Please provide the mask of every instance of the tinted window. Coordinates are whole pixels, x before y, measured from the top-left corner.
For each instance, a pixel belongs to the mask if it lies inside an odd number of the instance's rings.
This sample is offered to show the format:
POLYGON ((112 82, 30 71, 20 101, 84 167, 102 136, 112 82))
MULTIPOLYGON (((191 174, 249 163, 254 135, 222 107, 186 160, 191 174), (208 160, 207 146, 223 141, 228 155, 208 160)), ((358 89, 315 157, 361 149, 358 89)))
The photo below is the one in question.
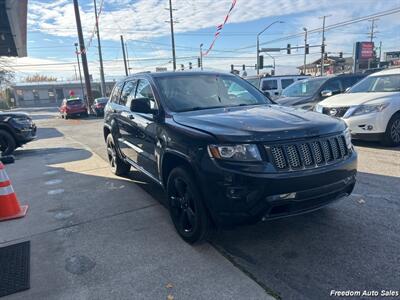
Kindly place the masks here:
POLYGON ((156 79, 159 86, 160 92, 169 108, 173 111, 179 112, 220 107, 229 107, 243 105, 253 105, 270 103, 255 87, 245 81, 229 75, 191 75, 189 76, 181 75, 170 77, 161 77, 156 79))
POLYGON ((323 85, 322 90, 329 90, 333 92, 335 92, 342 91, 340 81, 339 79, 333 79, 329 80, 323 85))
POLYGON ((116 103, 118 103, 121 91, 123 84, 123 82, 118 82, 120 83, 115 84, 115 86, 112 92, 112 94, 110 98, 110 101, 116 103))
POLYGON ((349 92, 351 93, 368 92, 396 92, 400 91, 400 75, 393 75, 371 76, 365 78, 351 88, 349 92))
POLYGON ((80 99, 75 99, 73 100, 67 100, 67 105, 77 105, 82 104, 82 100, 80 99))
POLYGON ((262 84, 261 89, 264 90, 273 90, 277 89, 277 80, 266 80, 262 81, 262 84))
POLYGON ((138 84, 137 87, 136 94, 135 98, 146 98, 150 99, 150 108, 152 109, 156 109, 157 107, 155 100, 155 98, 150 84, 147 80, 143 79, 140 79, 138 84))
POLYGON ((135 80, 131 81, 129 81, 125 82, 121 95, 119 103, 121 104, 119 105, 125 105, 129 107, 130 107, 131 100, 134 98, 136 86, 137 81, 135 80))
POLYGON ((294 80, 292 79, 282 79, 281 81, 282 89, 284 89, 294 82, 294 80))
POLYGON ((307 79, 299 81, 297 81, 288 87, 283 91, 282 95, 286 97, 302 97, 313 96, 325 82, 328 79, 324 78, 318 78, 316 79, 307 79))
POLYGON ((259 88, 260 80, 259 78, 246 78, 247 81, 256 87, 259 88))

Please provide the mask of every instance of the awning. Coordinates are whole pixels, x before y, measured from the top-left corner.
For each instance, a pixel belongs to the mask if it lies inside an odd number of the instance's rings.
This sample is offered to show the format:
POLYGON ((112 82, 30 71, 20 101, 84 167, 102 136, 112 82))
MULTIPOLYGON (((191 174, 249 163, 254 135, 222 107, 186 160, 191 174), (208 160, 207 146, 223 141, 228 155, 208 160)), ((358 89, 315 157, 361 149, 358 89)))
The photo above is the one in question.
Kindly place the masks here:
POLYGON ((0 56, 7 56, 22 57, 27 56, 27 0, 0 0, 0 56))

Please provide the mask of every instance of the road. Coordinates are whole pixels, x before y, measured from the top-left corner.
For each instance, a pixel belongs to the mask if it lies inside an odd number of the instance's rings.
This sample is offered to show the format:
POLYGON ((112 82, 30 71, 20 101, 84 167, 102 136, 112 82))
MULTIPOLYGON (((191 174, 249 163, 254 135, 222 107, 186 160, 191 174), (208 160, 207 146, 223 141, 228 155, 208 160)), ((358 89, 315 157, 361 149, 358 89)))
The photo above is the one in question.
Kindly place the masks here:
MULTIPOLYGON (((273 297, 285 299, 329 299, 331 290, 399 290, 400 272, 400 148, 381 148, 378 144, 368 143, 357 143, 356 148, 359 155, 359 169, 357 185, 352 196, 323 209, 310 214, 227 230, 218 230, 209 243, 245 274, 257 283, 273 297)), ((101 119, 63 120, 50 113, 36 113, 36 118, 43 130, 57 129, 60 133, 94 152, 106 161, 101 119)), ((164 199, 163 191, 149 180, 136 172, 131 172, 129 185, 136 185, 159 203, 163 203, 164 199)), ((17 155, 23 159, 24 150, 19 150, 17 155)))

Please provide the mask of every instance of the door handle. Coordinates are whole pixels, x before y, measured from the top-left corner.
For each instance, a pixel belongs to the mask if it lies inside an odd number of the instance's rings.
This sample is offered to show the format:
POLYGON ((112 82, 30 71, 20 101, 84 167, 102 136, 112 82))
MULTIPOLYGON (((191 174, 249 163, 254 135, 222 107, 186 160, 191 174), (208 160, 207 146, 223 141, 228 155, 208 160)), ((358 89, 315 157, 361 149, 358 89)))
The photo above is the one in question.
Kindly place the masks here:
POLYGON ((121 116, 122 116, 129 119, 133 120, 134 118, 134 116, 130 113, 123 111, 122 113, 121 111, 121 116))
POLYGON ((278 95, 279 95, 279 92, 276 92, 273 94, 278 95))

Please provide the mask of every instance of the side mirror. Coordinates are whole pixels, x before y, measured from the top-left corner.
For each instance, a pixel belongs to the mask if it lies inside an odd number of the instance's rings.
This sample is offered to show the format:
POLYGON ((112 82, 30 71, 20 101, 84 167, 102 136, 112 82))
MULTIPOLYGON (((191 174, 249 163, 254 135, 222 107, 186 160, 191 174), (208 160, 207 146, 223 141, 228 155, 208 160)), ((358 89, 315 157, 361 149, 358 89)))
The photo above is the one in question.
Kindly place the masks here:
POLYGON ((333 95, 333 92, 330 90, 325 90, 321 91, 321 96, 324 98, 329 97, 333 95))
POLYGON ((150 103, 150 99, 148 98, 136 98, 138 99, 133 99, 130 106, 130 109, 132 112, 150 114, 154 114, 156 110, 152 109, 151 108, 150 103))
POLYGON ((351 88, 352 87, 348 87, 347 89, 346 87, 345 93, 347 93, 351 88))

